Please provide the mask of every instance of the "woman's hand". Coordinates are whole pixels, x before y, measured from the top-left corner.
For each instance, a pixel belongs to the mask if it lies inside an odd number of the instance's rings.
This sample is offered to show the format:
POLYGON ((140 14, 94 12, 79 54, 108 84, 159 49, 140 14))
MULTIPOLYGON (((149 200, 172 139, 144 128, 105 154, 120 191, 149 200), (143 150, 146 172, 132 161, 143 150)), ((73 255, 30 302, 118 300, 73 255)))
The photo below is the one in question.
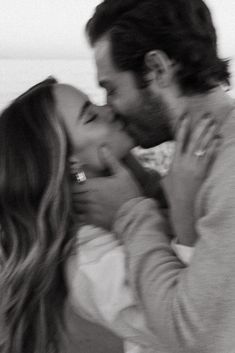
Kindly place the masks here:
POLYGON ((176 148, 171 168, 168 174, 163 181, 170 205, 170 215, 173 229, 180 244, 191 246, 195 243, 197 236, 195 229, 194 206, 197 193, 203 181, 208 174, 211 166, 214 160, 219 143, 219 138, 217 132, 217 125, 209 114, 202 117, 194 130, 190 131, 190 116, 185 116, 180 125, 176 138, 176 148))

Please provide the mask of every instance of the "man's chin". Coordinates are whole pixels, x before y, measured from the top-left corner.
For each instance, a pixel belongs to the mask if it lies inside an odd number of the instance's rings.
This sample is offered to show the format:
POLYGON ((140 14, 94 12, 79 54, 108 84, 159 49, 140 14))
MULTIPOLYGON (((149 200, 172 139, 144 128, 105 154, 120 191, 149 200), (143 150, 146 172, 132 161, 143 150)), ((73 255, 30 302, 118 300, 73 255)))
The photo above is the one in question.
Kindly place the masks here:
POLYGON ((146 136, 147 137, 141 137, 137 138, 137 137, 135 138, 136 144, 140 147, 144 149, 147 149, 155 147, 167 141, 169 141, 168 140, 162 137, 163 138, 159 138, 146 136))
POLYGON ((172 140, 172 137, 169 130, 167 129, 163 130, 162 128, 161 133, 152 131, 146 131, 145 134, 142 130, 141 133, 139 130, 132 128, 133 129, 128 129, 128 132, 135 142, 135 144, 145 149, 152 148, 170 140, 172 140))
POLYGON ((146 148, 154 147, 155 145, 148 137, 148 136, 141 133, 137 133, 140 131, 138 131, 132 127, 128 126, 127 125, 126 130, 133 140, 135 146, 133 147, 140 147, 148 149, 146 148))

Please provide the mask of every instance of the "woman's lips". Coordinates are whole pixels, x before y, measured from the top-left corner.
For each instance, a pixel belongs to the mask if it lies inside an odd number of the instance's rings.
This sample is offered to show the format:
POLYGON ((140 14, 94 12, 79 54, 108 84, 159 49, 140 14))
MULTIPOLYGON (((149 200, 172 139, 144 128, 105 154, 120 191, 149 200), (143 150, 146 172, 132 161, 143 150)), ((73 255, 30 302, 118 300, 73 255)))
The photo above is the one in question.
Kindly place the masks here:
POLYGON ((128 119, 125 118, 125 116, 119 114, 115 114, 114 117, 114 121, 118 121, 121 125, 120 125, 122 130, 124 130, 132 139, 135 145, 138 145, 138 136, 135 125, 131 124, 128 119))

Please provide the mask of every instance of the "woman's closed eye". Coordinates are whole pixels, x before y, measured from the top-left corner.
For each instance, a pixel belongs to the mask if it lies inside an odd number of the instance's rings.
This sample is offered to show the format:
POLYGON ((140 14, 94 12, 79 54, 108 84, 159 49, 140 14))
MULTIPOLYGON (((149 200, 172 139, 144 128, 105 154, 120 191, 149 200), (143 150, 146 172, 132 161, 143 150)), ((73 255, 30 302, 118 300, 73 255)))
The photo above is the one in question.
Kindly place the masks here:
POLYGON ((90 114, 85 117, 84 117, 83 121, 84 119, 84 124, 86 124, 90 123, 94 121, 98 118, 98 114, 96 113, 92 113, 94 114, 90 114))

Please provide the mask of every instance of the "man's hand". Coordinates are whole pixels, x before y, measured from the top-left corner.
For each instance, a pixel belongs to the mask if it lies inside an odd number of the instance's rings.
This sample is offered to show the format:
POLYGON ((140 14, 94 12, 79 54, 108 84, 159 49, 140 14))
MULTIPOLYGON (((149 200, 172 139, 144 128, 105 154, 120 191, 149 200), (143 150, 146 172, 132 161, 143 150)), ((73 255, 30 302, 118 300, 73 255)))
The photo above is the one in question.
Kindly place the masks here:
POLYGON ((149 198, 157 198, 155 199, 161 198, 162 201, 162 193, 160 184, 161 176, 157 171, 143 166, 139 160, 137 158, 131 151, 125 158, 123 161, 125 165, 128 169, 135 177, 138 182, 138 183, 143 191, 144 196, 148 197, 149 198))
POLYGON ((123 164, 117 160, 107 148, 103 146, 102 151, 102 157, 106 166, 110 173, 110 176, 89 179, 83 184, 73 184, 73 204, 75 212, 77 215, 80 222, 88 224, 92 224, 103 227, 110 230, 115 219, 115 216, 120 207, 126 202, 142 195, 141 190, 137 182, 129 171, 125 168, 123 164))

